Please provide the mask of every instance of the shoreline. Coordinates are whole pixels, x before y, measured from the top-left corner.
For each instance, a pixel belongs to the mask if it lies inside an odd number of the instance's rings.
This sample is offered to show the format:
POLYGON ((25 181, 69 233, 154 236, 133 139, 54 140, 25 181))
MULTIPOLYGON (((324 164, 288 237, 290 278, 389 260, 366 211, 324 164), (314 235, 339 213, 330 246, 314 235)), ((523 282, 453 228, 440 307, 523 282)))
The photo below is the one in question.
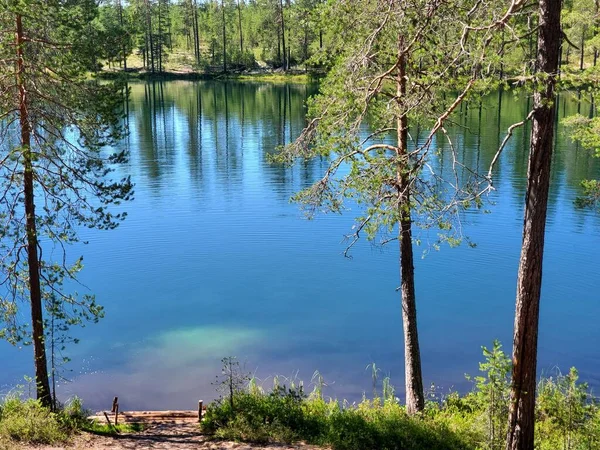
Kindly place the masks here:
POLYGON ((112 80, 124 78, 130 81, 171 81, 175 80, 198 81, 223 81, 230 80, 234 81, 253 82, 285 83, 304 84, 316 83, 325 75, 324 72, 314 71, 301 71, 297 70, 285 72, 274 70, 223 73, 223 72, 172 71, 164 71, 160 73, 136 70, 130 70, 126 71, 120 70, 108 71, 105 70, 90 74, 92 77, 101 80, 112 80))

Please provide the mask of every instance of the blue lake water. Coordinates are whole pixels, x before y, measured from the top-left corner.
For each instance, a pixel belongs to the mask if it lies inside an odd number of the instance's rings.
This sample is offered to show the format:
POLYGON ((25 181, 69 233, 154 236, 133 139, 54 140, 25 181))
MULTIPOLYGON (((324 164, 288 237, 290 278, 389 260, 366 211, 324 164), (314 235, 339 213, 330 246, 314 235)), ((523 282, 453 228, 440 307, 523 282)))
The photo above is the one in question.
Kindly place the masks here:
MULTIPOLYGON (((324 158, 287 168, 268 163, 267 155, 299 134, 304 124, 304 102, 314 90, 311 86, 173 81, 133 84, 128 116, 130 135, 122 144, 130 150, 131 161, 119 170, 130 175, 136 184, 135 200, 126 206, 128 218, 116 231, 82 231, 82 238, 90 243, 72 248, 71 256, 85 255, 79 292, 93 292, 106 310, 106 317, 98 324, 73 331, 82 342, 69 348, 68 383, 61 383, 61 396, 80 395, 89 408, 106 408, 117 394, 123 409, 194 409, 197 400, 217 397, 213 383, 222 357, 234 355, 268 387, 274 374, 303 379, 306 386, 317 368, 326 379, 328 395, 354 400, 372 389, 367 364, 375 362, 392 380, 401 396, 403 383, 403 352, 399 284, 398 249, 393 243, 383 249, 362 241, 352 250, 353 259, 343 258, 344 237, 350 230, 357 210, 353 206, 343 215, 322 215, 309 222, 289 199, 294 192, 319 178, 328 164, 324 158)), ((502 155, 489 214, 468 213, 463 229, 478 247, 443 248, 415 261, 417 300, 425 385, 433 383, 441 390, 470 389, 464 373, 476 374, 482 347, 498 337, 510 353, 527 159, 527 130, 519 130, 502 155)), ((600 162, 572 142, 561 127, 554 159, 541 313, 539 368, 544 371, 577 367, 583 380, 600 388, 600 299, 599 288, 600 214, 572 206, 582 178, 600 178, 600 162)), ((463 108, 462 126, 450 130, 458 144, 457 150, 475 167, 486 169, 508 126, 527 115, 527 101, 504 93, 500 112, 497 93, 484 100, 481 115, 476 104, 463 108)), ((31 373, 32 348, 16 348, 0 342, 0 384, 4 390, 22 382, 24 374, 31 373)), ((589 104, 566 96, 560 100, 559 117, 578 112, 589 114, 589 104)), ((438 166, 442 171, 449 158, 442 153, 438 166)), ((428 249, 425 243, 416 249, 417 256, 428 249)))

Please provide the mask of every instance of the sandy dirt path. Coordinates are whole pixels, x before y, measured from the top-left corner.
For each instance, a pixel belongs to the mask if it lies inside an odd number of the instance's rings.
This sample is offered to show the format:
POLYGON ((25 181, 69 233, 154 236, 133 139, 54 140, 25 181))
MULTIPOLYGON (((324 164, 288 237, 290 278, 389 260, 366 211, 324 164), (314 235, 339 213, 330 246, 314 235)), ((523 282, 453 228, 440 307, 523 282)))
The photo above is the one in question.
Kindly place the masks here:
POLYGON ((144 430, 138 433, 124 434, 113 437, 95 435, 88 433, 83 433, 75 438, 69 445, 55 446, 28 447, 23 450, 57 450, 61 449, 72 450, 190 450, 251 450, 255 449, 276 450, 317 450, 318 447, 301 444, 287 446, 283 445, 272 445, 264 446, 232 442, 213 441, 208 437, 200 433, 197 419, 176 417, 168 418, 147 418, 140 421, 144 424, 144 430))

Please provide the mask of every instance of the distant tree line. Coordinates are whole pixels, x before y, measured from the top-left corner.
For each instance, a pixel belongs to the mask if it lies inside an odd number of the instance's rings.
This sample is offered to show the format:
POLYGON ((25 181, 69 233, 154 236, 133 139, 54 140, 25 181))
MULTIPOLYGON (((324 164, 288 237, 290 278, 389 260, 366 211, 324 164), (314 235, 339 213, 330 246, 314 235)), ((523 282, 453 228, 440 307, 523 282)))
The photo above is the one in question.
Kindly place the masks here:
POLYGON ((324 0, 151 0, 106 0, 101 3, 98 17, 93 21, 92 32, 98 37, 97 64, 102 59, 110 66, 117 65, 127 69, 127 57, 135 53, 142 57, 144 69, 153 72, 165 71, 165 61, 177 52, 193 55, 193 62, 199 68, 215 67, 224 70, 256 67, 258 59, 272 68, 289 69, 293 66, 303 65, 323 46, 324 32, 320 18, 319 7, 324 0))
MULTIPOLYGON (((260 62, 270 68, 286 70, 296 67, 303 68, 329 61, 335 40, 348 34, 349 30, 334 29, 329 21, 324 20, 326 0, 101 0, 98 17, 91 23, 88 33, 94 37, 93 63, 97 69, 100 63, 127 69, 127 57, 133 54, 141 56, 143 68, 151 72, 163 72, 167 61, 189 55, 190 61, 199 70, 209 69, 226 71, 253 68, 260 62)), ((582 69, 597 64, 600 47, 600 38, 598 34, 600 0, 567 0, 563 2, 562 17, 564 38, 561 53, 561 65, 582 69)), ((506 42, 502 51, 504 76, 522 68, 523 55, 532 62, 536 51, 535 32, 538 22, 532 3, 524 7, 513 25, 523 34, 517 45, 513 45, 515 36, 502 32, 506 42)))
MULTIPOLYGON (((112 229, 126 216, 109 208, 133 198, 130 178, 110 179, 114 166, 128 160, 126 151, 106 152, 124 135, 121 124, 124 89, 117 84, 90 82, 87 73, 105 63, 126 69, 129 55, 137 54, 148 72, 163 72, 168 59, 192 54, 195 66, 225 71, 253 67, 260 61, 283 71, 299 65, 320 64, 329 70, 320 92, 310 103, 309 122, 297 141, 279 155, 285 161, 327 156, 330 163, 321 180, 296 196, 312 213, 323 209, 341 213, 345 198, 364 206, 350 239, 349 249, 361 234, 397 244, 404 341, 406 410, 410 415, 424 412, 425 402, 417 321, 417 300, 413 252, 415 228, 440 230, 438 241, 458 245, 462 239, 460 216, 469 207, 481 205, 483 195, 494 189, 495 165, 514 129, 530 123, 530 145, 521 252, 517 283, 507 450, 534 449, 538 330, 545 228, 556 122, 556 92, 572 85, 590 87, 592 102, 598 99, 599 0, 509 0, 498 2, 487 0, 207 0, 111 0, 98 6, 94 0, 0 0, 0 321, 0 338, 33 344, 37 395, 44 406, 54 406, 48 373, 48 350, 53 376, 56 353, 68 339, 69 327, 100 319, 103 313, 93 296, 70 293, 63 284, 76 279, 82 267, 82 258, 69 259, 66 248, 77 241, 80 227, 112 229), (481 102, 481 96, 505 86, 509 77, 526 87, 522 94, 532 97, 531 111, 508 128, 486 174, 475 173, 460 160, 445 127, 465 102, 481 102), (452 176, 446 180, 431 164, 437 138, 447 141, 453 155, 452 176), (29 308, 31 323, 22 324, 22 303, 29 308), (422 130, 411 137, 411 126, 422 130)), ((576 117, 576 138, 598 152, 600 128, 596 118, 576 117)), ((598 181, 588 181, 589 200, 598 202, 598 181)))

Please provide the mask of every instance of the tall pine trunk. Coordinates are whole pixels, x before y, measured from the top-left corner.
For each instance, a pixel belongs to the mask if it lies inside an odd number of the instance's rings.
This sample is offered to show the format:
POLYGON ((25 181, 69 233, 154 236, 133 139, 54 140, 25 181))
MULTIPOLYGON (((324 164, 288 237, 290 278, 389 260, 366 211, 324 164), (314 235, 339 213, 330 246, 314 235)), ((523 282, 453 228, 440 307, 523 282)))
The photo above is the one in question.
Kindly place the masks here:
POLYGON ((237 4, 238 14, 239 35, 240 43, 240 49, 241 57, 243 57, 243 39, 242 18, 242 14, 241 9, 240 0, 238 0, 237 4))
POLYGON ((414 260, 413 256, 410 184, 410 169, 408 151, 408 121, 402 105, 406 93, 407 75, 406 77, 407 59, 404 49, 404 39, 399 37, 399 61, 397 79, 397 96, 401 116, 397 120, 397 155, 399 159, 398 174, 399 206, 400 212, 399 235, 402 308, 405 356, 405 374, 406 408, 409 415, 424 410, 424 399, 420 353, 418 336, 414 272, 414 260))
POLYGON ((193 0, 192 9, 193 7, 193 24, 194 44, 194 48, 196 60, 196 64, 200 64, 200 45, 199 30, 198 11, 197 0, 193 0))
POLYGON ((156 43, 158 55, 158 72, 161 73, 163 72, 162 58, 163 52, 163 45, 164 41, 163 30, 162 25, 163 27, 163 21, 161 9, 161 0, 159 0, 157 4, 158 10, 158 15, 157 36, 158 40, 156 43))
POLYGON ((286 49, 285 32, 285 26, 284 11, 283 0, 280 0, 280 16, 281 32, 281 36, 283 56, 283 70, 286 71, 288 70, 288 61, 286 49))
POLYGON ((17 80, 21 141, 24 170, 24 193, 26 220, 27 251, 32 328, 32 338, 34 350, 35 374, 37 397, 45 407, 51 407, 52 403, 48 376, 44 332, 42 301, 40 279, 40 266, 38 254, 38 245, 35 210, 34 193, 34 183, 31 144, 31 130, 29 121, 27 91, 24 78, 25 65, 23 47, 25 41, 21 15, 16 15, 16 26, 17 80))
POLYGON ((281 38, 280 36, 281 32, 279 26, 277 29, 277 61, 280 62, 281 60, 281 38))
MULTIPOLYGON (((124 40, 122 44, 122 59, 123 69, 126 73, 127 69, 127 59, 126 40, 124 40)), ((121 30, 124 31, 123 9, 122 5, 121 0, 118 0, 118 4, 117 4, 119 15, 119 19, 121 30)), ((129 38, 128 34, 126 34, 127 38, 126 37, 127 41, 129 38)))
MULTIPOLYGON (((598 33, 600 25, 600 14, 599 16, 600 9, 600 0, 595 0, 595 11, 594 18, 595 16, 593 31, 593 36, 595 37, 598 33)), ((593 60, 593 66, 595 67, 597 63, 598 55, 598 49, 595 43, 594 45, 593 60)))
POLYGON ((221 0, 222 20, 222 28, 223 50, 223 72, 226 73, 227 71, 227 62, 226 39, 226 18, 225 11, 224 0, 221 0))
POLYGON ((535 404, 538 328, 545 229, 554 131, 554 120, 556 111, 554 87, 559 66, 561 29, 560 24, 561 0, 540 0, 537 63, 537 71, 542 77, 534 94, 534 110, 531 135, 522 247, 517 284, 516 307, 514 331, 511 397, 507 441, 506 446, 507 450, 534 450, 535 404))
POLYGON ((155 71, 155 65, 154 58, 155 54, 154 49, 153 35, 152 22, 152 17, 151 6, 149 0, 145 0, 147 35, 146 46, 148 49, 148 42, 149 44, 149 53, 147 58, 147 62, 149 58, 152 73, 156 72, 155 71))
POLYGON ((580 58, 579 67, 580 71, 583 71, 584 69, 585 46, 585 38, 587 30, 587 26, 583 26, 582 34, 580 44, 580 58))

